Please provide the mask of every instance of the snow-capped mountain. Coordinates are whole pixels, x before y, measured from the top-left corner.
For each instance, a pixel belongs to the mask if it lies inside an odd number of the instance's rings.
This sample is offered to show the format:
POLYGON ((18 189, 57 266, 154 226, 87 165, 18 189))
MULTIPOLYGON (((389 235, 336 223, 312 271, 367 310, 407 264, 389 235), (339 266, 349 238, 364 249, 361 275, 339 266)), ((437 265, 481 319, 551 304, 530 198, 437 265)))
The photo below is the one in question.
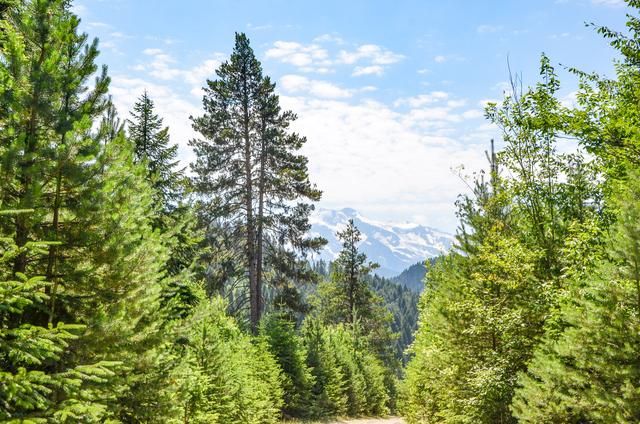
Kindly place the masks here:
POLYGON ((451 248, 454 239, 452 235, 435 229, 416 224, 393 224, 378 222, 364 217, 353 209, 349 208, 334 210, 320 208, 315 211, 310 220, 312 227, 311 232, 315 235, 320 235, 328 240, 328 244, 320 254, 320 258, 328 261, 335 259, 341 249, 341 244, 336 237, 336 232, 344 228, 348 220, 352 219, 361 232, 363 240, 359 248, 367 255, 370 261, 378 263, 381 267, 375 271, 378 275, 389 277, 396 276, 411 265, 428 258, 437 256, 451 248))

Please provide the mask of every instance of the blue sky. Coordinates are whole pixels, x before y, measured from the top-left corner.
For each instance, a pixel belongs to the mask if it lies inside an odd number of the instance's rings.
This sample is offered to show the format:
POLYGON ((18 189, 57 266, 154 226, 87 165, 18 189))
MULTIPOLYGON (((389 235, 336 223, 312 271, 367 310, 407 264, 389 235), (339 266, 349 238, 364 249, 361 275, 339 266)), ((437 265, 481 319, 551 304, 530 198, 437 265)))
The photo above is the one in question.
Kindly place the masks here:
POLYGON ((309 138, 304 151, 309 157, 311 177, 325 193, 320 206, 329 208, 354 207, 366 216, 383 221, 416 222, 449 231, 456 230, 454 200, 466 187, 458 174, 466 175, 485 165, 484 152, 491 138, 500 136, 483 118, 483 104, 502 97, 508 77, 507 58, 513 71, 522 73, 525 83, 536 83, 539 56, 544 51, 560 69, 563 100, 571 104, 577 81, 560 68, 560 64, 611 75, 615 52, 584 22, 593 22, 623 29, 626 10, 622 0, 374 1, 357 0, 291 1, 234 1, 82 0, 74 3, 85 31, 101 40, 101 62, 109 65, 114 100, 123 117, 143 90, 148 90, 170 130, 173 142, 180 144, 180 156, 185 164, 193 157, 186 142, 194 136, 187 117, 200 114, 201 88, 231 51, 236 30, 247 33, 266 73, 276 81, 283 105, 299 114, 294 129, 309 138))

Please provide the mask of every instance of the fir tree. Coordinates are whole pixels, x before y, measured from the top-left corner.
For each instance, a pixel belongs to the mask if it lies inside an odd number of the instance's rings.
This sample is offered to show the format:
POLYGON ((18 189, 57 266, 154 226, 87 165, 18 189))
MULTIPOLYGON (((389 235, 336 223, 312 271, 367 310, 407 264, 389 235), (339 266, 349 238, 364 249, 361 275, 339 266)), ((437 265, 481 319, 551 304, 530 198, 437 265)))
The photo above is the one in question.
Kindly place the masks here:
POLYGON ((331 276, 333 295, 322 296, 326 300, 332 304, 321 310, 327 314, 324 321, 337 323, 341 322, 354 323, 356 314, 360 316, 366 314, 371 307, 372 301, 374 295, 368 286, 365 277, 379 265, 367 261, 366 255, 358 250, 361 239, 361 233, 352 220, 348 221, 347 227, 337 233, 337 237, 342 241, 342 248, 337 259, 333 262, 331 276))

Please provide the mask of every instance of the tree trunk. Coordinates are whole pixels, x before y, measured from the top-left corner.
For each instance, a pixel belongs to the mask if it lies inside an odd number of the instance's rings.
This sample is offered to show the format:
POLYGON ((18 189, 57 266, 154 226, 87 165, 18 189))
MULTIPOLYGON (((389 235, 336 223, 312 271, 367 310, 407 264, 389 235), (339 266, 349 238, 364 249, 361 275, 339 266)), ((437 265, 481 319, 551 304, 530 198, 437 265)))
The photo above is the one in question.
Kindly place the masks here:
POLYGON ((247 83, 247 73, 245 69, 243 88, 243 123, 245 184, 245 195, 246 219, 247 228, 246 233, 247 244, 246 249, 249 279, 250 311, 250 324, 252 332, 256 333, 258 328, 259 316, 259 304, 258 299, 260 295, 258 292, 258 284, 256 276, 256 259, 255 244, 256 238, 253 213, 253 188, 251 158, 251 144, 249 128, 249 97, 247 83))
MULTIPOLYGON (((57 251, 57 245, 51 245, 49 248, 46 275, 46 280, 53 285, 46 289, 50 292, 49 324, 52 324, 54 319, 57 285, 57 279, 54 275, 57 251)), ((59 169, 57 170, 55 194, 53 209, 53 219, 52 221, 53 237, 51 241, 58 242, 58 236, 59 218, 61 203, 61 194, 62 172, 59 164, 59 169)))
MULTIPOLYGON (((40 88, 37 83, 33 88, 29 118, 26 124, 26 132, 24 157, 20 165, 20 175, 19 180, 21 185, 21 189, 18 200, 19 204, 19 209, 34 209, 33 200, 30 195, 30 191, 32 191, 33 181, 31 173, 35 160, 32 156, 34 155, 37 145, 37 137, 38 115, 37 109, 40 99, 40 88)), ((27 215, 21 213, 16 216, 16 234, 15 238, 17 247, 23 247, 28 241, 29 228, 27 215)), ((22 252, 15 258, 13 269, 13 273, 25 273, 27 264, 27 252, 22 252)), ((39 71, 45 59, 45 45, 40 45, 40 52, 37 64, 35 67, 39 71)))
POLYGON ((267 141, 265 137, 266 126, 263 122, 262 129, 260 160, 259 193, 257 224, 257 245, 256 252, 257 256, 256 271, 256 286, 258 298, 257 299, 257 315, 259 320, 263 312, 262 290, 263 246, 264 195, 265 188, 266 146, 267 141))

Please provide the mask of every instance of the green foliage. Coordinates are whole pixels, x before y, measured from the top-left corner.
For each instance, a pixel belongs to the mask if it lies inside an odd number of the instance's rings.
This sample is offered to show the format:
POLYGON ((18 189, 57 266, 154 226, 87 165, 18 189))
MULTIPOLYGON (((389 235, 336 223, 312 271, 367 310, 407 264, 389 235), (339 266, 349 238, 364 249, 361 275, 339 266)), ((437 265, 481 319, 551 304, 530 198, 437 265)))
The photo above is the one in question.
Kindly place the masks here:
POLYGON ((383 299, 370 288, 369 283, 371 279, 370 272, 378 266, 367 261, 366 256, 357 249, 361 239, 361 234, 351 219, 346 228, 336 234, 343 243, 343 247, 336 261, 332 263, 330 280, 320 284, 317 291, 310 301, 313 307, 313 314, 326 324, 354 324, 357 320, 379 357, 384 360, 387 365, 391 366, 395 359, 394 346, 398 335, 391 330, 392 314, 384 306, 383 299))
POLYGON ((551 333, 537 352, 526 373, 520 376, 520 387, 514 400, 513 409, 520 422, 584 422, 601 423, 610 422, 631 423, 640 420, 638 377, 640 371, 636 359, 637 355, 640 302, 640 229, 638 225, 640 217, 640 179, 634 171, 612 200, 619 213, 609 241, 606 245, 607 255, 596 262, 589 273, 574 281, 570 298, 562 305, 561 316, 565 327, 559 335, 551 333))
MULTIPOLYGON (((423 284, 427 269, 425 263, 426 262, 418 262, 405 270, 399 275, 393 278, 392 280, 397 283, 416 292, 421 293, 424 287, 423 284)), ((434 260, 433 258, 428 260, 428 264, 433 264, 434 260)))
POLYGON ((173 422, 220 423, 275 423, 279 421, 281 408, 283 404, 282 375, 276 359, 269 351, 269 345, 262 338, 252 338, 241 331, 234 319, 227 315, 225 303, 220 298, 206 299, 200 294, 201 300, 183 326, 179 353, 184 359, 183 364, 174 371, 177 383, 175 389, 176 403, 179 413, 173 422))
POLYGON ((491 170, 487 182, 481 173, 473 183, 473 197, 462 197, 458 203, 461 226, 458 238, 458 252, 453 252, 429 271, 421 306, 420 326, 412 350, 414 357, 408 366, 403 405, 410 422, 515 422, 510 407, 519 372, 525 371, 528 363, 546 330, 563 325, 557 319, 557 306, 565 295, 566 270, 573 265, 570 258, 563 256, 573 241, 574 229, 594 220, 602 203, 596 168, 577 154, 561 154, 556 151, 556 141, 567 127, 568 113, 556 98, 559 82, 548 59, 543 55, 541 62, 542 82, 520 94, 515 86, 501 105, 490 105, 487 109, 487 117, 501 128, 505 144, 504 150, 490 155, 491 170))
MULTIPOLYGON (((268 77, 263 76, 261 63, 257 60, 246 34, 236 33, 233 54, 216 71, 217 79, 207 81, 203 101, 204 115, 192 119, 194 128, 203 138, 190 141, 197 158, 192 164, 194 188, 200 199, 200 212, 203 228, 209 230, 220 222, 222 227, 229 227, 226 236, 232 238, 226 249, 238 258, 248 277, 249 316, 251 328, 255 332, 264 309, 263 300, 263 285, 269 284, 277 288, 291 288, 313 274, 299 272, 299 260, 295 254, 316 250, 324 244, 325 240, 306 236, 310 226, 308 219, 313 207, 311 203, 320 199, 321 193, 309 180, 306 157, 298 153, 307 140, 290 130, 290 125, 296 118, 295 114, 281 109, 274 85, 268 77)), ((221 281, 228 286, 234 281, 221 281)))
POLYGON ((326 326, 316 319, 308 318, 305 322, 302 330, 307 356, 307 364, 313 376, 312 399, 308 415, 317 418, 331 416, 381 416, 389 413, 391 400, 387 380, 388 369, 372 351, 357 325, 338 325, 326 326))
POLYGON ((414 356, 406 371, 406 395, 404 410, 411 422, 435 422, 441 419, 453 421, 476 422, 511 422, 509 406, 518 370, 523 370, 541 331, 541 323, 546 307, 539 281, 532 276, 536 257, 515 240, 503 238, 498 227, 479 248, 477 254, 469 258, 459 256, 441 260, 428 274, 427 287, 421 303, 421 326, 411 350, 414 356))
POLYGON ((313 377, 313 386, 311 390, 312 400, 308 414, 313 417, 346 416, 348 411, 347 386, 348 382, 339 365, 339 359, 337 353, 334 349, 328 336, 330 331, 317 320, 310 317, 305 320, 302 335, 307 352, 306 363, 313 377))
POLYGON ((308 416, 311 408, 311 389, 314 385, 314 380, 310 370, 306 363, 307 353, 300 337, 296 334, 294 322, 285 314, 276 312, 265 316, 262 321, 260 334, 265 338, 270 350, 277 360, 283 373, 284 406, 283 411, 286 416, 299 417, 308 416))
MULTIPOLYGON (((381 297, 384 304, 384 308, 391 313, 392 319, 390 328, 392 332, 398 334, 397 339, 395 344, 394 355, 398 358, 406 359, 404 353, 407 348, 413 341, 418 321, 418 306, 419 294, 408 288, 393 281, 377 275, 372 275, 368 284, 372 290, 381 297)), ((425 267, 421 263, 419 267, 425 267)), ((423 278, 426 274, 422 273, 423 278)), ((411 266, 410 270, 415 268, 411 266)))
POLYGON ((329 347, 335 351, 338 366, 346 381, 347 411, 349 416, 372 415, 384 415, 390 411, 387 407, 388 393, 384 377, 384 366, 378 358, 371 351, 367 344, 366 340, 360 333, 360 328, 356 325, 345 325, 341 324, 327 328, 329 347))
POLYGON ((146 92, 134 107, 127 133, 108 95, 109 79, 104 68, 97 74, 97 42, 78 32, 79 22, 67 0, 23 0, 0 4, 0 207, 0 263, 0 418, 3 422, 276 423, 283 415, 384 414, 389 410, 392 381, 390 317, 377 297, 357 278, 359 300, 350 309, 349 326, 307 326, 301 335, 283 311, 307 312, 297 284, 317 281, 317 275, 299 254, 318 249, 324 240, 308 237, 310 206, 321 194, 308 180, 307 159, 298 153, 306 140, 288 129, 296 115, 281 110, 274 84, 263 74, 246 37, 238 33, 233 56, 218 71, 219 80, 208 83, 204 115, 193 122, 206 141, 196 141, 195 186, 200 202, 197 212, 189 201, 189 188, 176 163, 177 150, 146 92), (231 307, 243 308, 243 296, 231 305, 214 295, 223 287, 235 295, 242 291, 249 275, 254 328, 268 298, 274 311, 263 321, 261 336, 250 336, 227 311, 231 307))
MULTIPOLYGON (((84 333, 85 325, 59 323, 55 325, 42 326, 31 324, 21 318, 30 310, 47 308, 49 298, 45 288, 51 285, 41 277, 28 277, 21 273, 13 274, 10 264, 21 251, 46 253, 49 243, 30 242, 20 249, 12 238, 2 237, 0 241, 0 420, 11 422, 99 422, 109 416, 102 396, 90 387, 105 383, 112 376, 118 364, 104 361, 88 364, 71 364, 63 359, 69 352, 71 342, 78 339, 78 335, 84 333)), ((0 220, 16 213, 6 211, 0 214, 0 220)))
POLYGON ((169 145, 169 127, 163 127, 163 120, 154 112, 154 103, 145 91, 134 104, 128 126, 129 138, 134 145, 134 150, 136 162, 143 163, 148 170, 148 178, 151 182, 156 195, 156 202, 160 210, 166 213, 175 208, 182 195, 183 183, 183 171, 176 169, 178 164, 177 157, 177 144, 169 145))

